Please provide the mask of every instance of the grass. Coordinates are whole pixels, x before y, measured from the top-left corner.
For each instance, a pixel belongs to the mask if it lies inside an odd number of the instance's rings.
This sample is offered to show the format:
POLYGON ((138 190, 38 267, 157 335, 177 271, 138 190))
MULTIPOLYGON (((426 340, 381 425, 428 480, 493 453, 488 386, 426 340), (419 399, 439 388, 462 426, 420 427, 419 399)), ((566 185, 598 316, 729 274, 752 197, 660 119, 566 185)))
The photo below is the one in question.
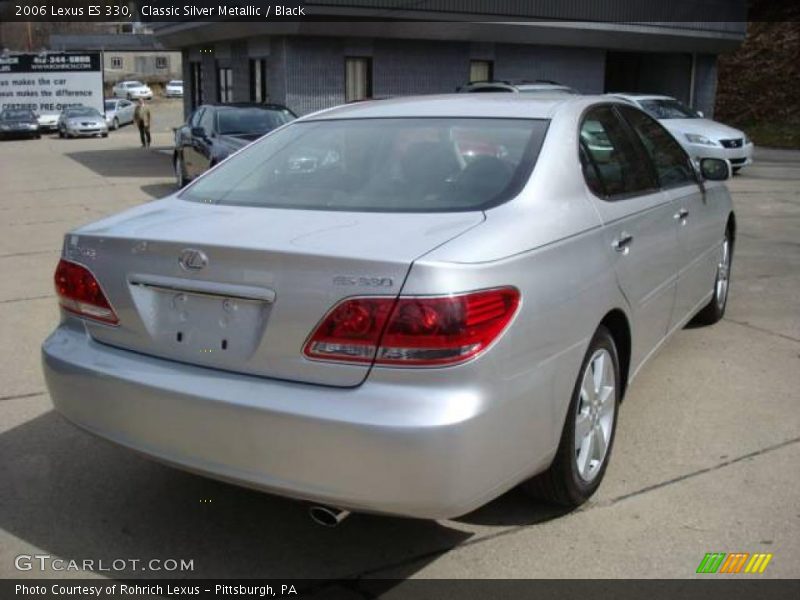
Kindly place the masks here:
POLYGON ((743 125, 739 128, 746 132, 750 139, 758 146, 781 148, 785 148, 800 149, 800 123, 773 123, 762 122, 743 125))

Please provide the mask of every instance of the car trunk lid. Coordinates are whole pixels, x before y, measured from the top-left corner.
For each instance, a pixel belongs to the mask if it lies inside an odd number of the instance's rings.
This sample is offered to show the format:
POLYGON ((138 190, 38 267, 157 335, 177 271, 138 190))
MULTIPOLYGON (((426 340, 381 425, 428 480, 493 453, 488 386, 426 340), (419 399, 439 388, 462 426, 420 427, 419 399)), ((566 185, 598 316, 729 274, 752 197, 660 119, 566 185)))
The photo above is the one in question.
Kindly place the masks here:
POLYGON ((64 257, 87 266, 98 279, 121 322, 115 327, 90 322, 87 329, 94 339, 115 346, 187 363, 274 378, 340 386, 359 385, 366 375, 369 365, 334 364, 312 361, 302 355, 303 344, 327 311, 343 298, 361 295, 398 295, 411 263, 418 257, 483 221, 483 212, 415 214, 325 212, 208 205, 169 199, 145 205, 77 230, 65 239, 64 257))

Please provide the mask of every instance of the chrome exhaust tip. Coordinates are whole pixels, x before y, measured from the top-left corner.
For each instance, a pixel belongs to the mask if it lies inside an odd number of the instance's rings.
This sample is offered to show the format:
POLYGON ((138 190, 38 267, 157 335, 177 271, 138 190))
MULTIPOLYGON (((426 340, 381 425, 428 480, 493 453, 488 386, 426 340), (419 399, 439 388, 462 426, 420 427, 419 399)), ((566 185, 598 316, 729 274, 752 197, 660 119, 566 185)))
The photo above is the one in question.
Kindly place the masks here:
POLYGON ((348 511, 340 508, 316 505, 309 508, 309 515, 312 521, 319 525, 324 527, 333 528, 337 526, 352 513, 348 511))

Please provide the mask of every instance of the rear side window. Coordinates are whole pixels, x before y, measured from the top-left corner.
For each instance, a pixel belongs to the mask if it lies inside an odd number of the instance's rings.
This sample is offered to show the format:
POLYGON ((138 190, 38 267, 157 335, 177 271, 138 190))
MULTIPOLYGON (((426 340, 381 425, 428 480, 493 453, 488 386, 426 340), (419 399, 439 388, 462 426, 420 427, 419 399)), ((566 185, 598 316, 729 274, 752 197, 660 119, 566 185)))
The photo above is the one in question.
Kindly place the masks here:
POLYGON ((621 106, 617 107, 638 136, 649 155, 656 169, 661 187, 666 188, 681 186, 696 182, 694 171, 691 165, 689 157, 674 137, 655 120, 643 112, 631 107, 621 106))
POLYGON ((584 168, 584 175, 590 188, 597 194, 598 185, 592 178, 597 177, 602 187, 604 198, 612 200, 640 194, 658 187, 653 175, 651 166, 647 157, 643 155, 629 135, 625 125, 610 106, 603 106, 592 109, 585 115, 580 132, 580 142, 593 169, 584 168))
POLYGON ((297 122, 274 132, 227 161, 186 189, 179 197, 185 200, 217 204, 319 210, 339 210, 385 212, 437 212, 481 210, 508 200, 519 192, 527 181, 539 152, 548 124, 546 120, 469 118, 371 118, 297 122))

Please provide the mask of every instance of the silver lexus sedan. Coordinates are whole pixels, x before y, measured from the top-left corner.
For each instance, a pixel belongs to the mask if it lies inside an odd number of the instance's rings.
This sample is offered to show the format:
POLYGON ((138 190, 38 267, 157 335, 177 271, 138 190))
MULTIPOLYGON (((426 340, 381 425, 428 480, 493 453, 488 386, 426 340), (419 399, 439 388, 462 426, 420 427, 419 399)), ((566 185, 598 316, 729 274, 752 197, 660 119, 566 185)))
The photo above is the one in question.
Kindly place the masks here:
POLYGON ((67 233, 54 278, 63 318, 43 346, 43 368, 56 409, 89 432, 181 468, 314 504, 334 523, 350 510, 439 519, 465 514, 519 484, 541 498, 568 506, 580 505, 598 488, 609 461, 621 402, 628 384, 667 338, 691 319, 712 324, 724 315, 736 226, 729 194, 722 181, 731 175, 728 161, 705 158, 696 168, 678 142, 654 119, 625 101, 589 96, 530 97, 503 93, 405 98, 346 105, 298 119, 234 154, 180 192, 67 233))

